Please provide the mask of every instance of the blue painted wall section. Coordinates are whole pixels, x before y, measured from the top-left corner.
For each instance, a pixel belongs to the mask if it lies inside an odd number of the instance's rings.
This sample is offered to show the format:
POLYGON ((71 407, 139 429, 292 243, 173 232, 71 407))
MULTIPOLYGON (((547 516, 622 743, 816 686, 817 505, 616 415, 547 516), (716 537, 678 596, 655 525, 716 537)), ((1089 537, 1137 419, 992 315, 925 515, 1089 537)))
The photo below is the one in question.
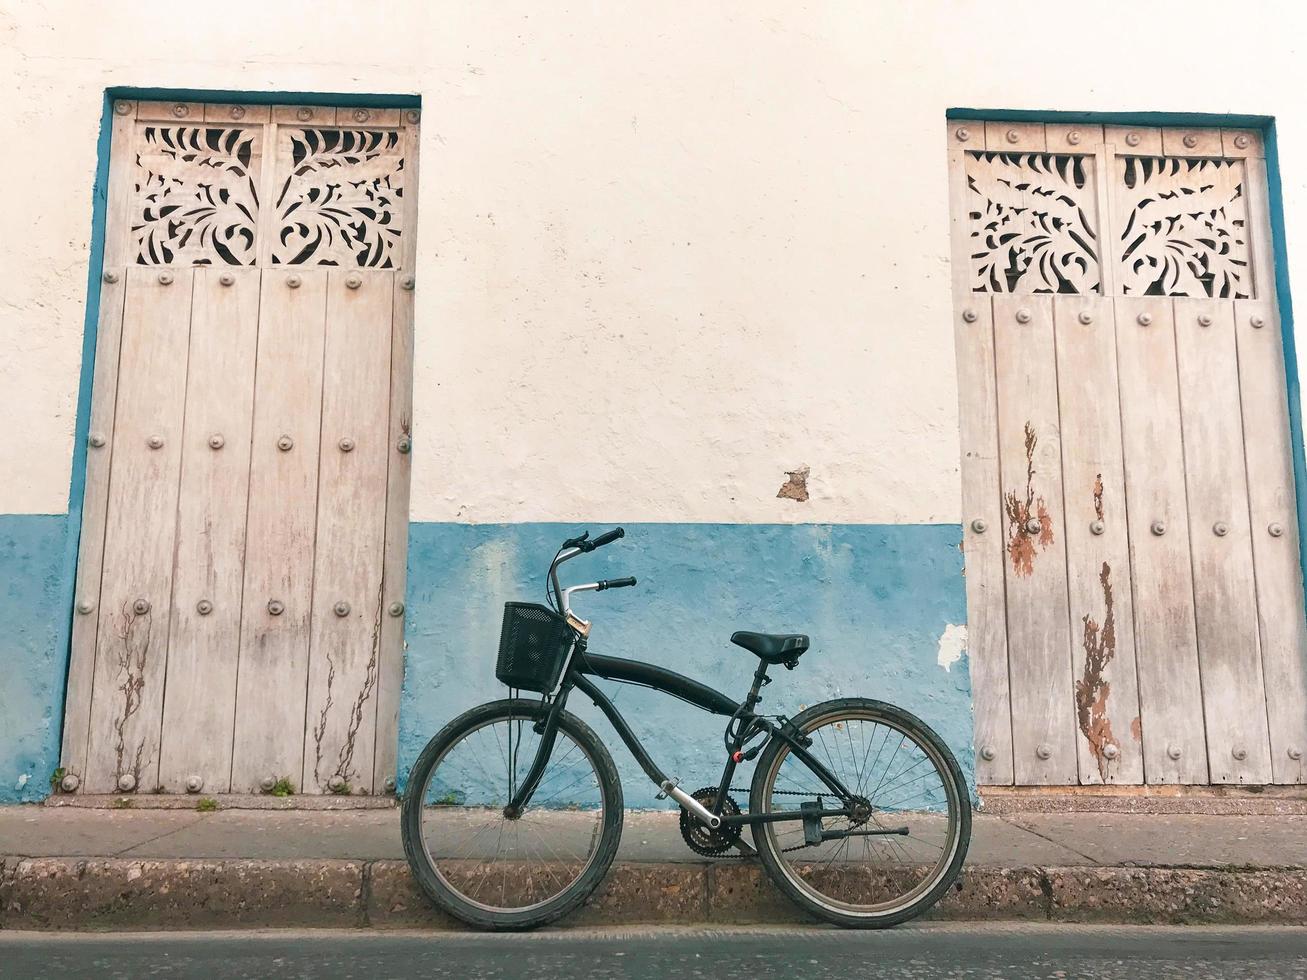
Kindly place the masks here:
POLYGON ((0 780, 0 803, 35 801, 49 795, 49 777, 58 765, 72 585, 68 570, 68 518, 63 515, 0 515, 0 780))
MULTIPOLYGON (((790 714, 826 698, 861 695, 894 702, 920 715, 946 739, 973 783, 972 713, 966 657, 945 668, 938 663, 939 639, 947 626, 966 622, 959 525, 765 525, 629 524, 625 540, 565 565, 564 584, 629 574, 640 578, 638 588, 578 596, 574 608, 593 623, 592 651, 650 661, 699 679, 737 698, 744 697, 756 660, 728 642, 734 629, 810 633, 814 644, 795 671, 775 670, 762 709, 790 714)), ((543 601, 544 573, 560 542, 578 528, 560 524, 473 525, 414 523, 410 534, 406 668, 400 711, 400 784, 426 741, 457 714, 481 702, 507 695, 493 674, 504 601, 543 601)), ((716 782, 725 758, 722 737, 725 720, 649 690, 602 682, 658 763, 690 789, 716 782)), ((604 736, 620 769, 628 807, 665 806, 603 717, 581 697, 568 704, 604 736)), ((744 770, 736 785, 746 785, 752 770, 744 770)))

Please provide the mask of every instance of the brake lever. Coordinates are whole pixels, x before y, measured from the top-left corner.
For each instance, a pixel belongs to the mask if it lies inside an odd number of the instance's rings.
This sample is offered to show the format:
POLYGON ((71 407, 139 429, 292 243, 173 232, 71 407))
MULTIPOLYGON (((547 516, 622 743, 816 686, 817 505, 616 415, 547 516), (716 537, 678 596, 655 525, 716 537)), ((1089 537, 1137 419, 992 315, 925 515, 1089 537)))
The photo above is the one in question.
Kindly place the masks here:
POLYGON ((588 529, 580 535, 566 540, 562 546, 563 549, 574 548, 581 548, 585 550, 583 546, 589 537, 588 529))

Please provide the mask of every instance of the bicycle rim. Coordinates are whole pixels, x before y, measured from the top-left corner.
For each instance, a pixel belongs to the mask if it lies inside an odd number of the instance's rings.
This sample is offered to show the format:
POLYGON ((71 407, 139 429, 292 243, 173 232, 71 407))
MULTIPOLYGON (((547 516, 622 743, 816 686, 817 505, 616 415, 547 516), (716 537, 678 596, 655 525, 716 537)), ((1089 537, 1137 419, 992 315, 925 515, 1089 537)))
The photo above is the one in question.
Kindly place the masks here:
POLYGON ((536 912, 573 889, 598 858, 609 801, 597 761, 577 737, 560 727, 548 765, 526 811, 513 820, 503 812, 533 762, 540 737, 533 731, 535 717, 504 715, 483 720, 457 735, 438 757, 420 791, 420 839, 428 864, 445 889, 473 908, 488 915, 536 912))
MULTIPOLYGON (((926 898, 949 872, 960 845, 960 790, 945 756, 931 740, 908 724, 869 707, 839 709, 803 725, 812 745, 807 750, 856 795, 871 804, 867 816, 823 818, 822 832, 894 831, 906 829, 907 833, 847 836, 807 846, 802 821, 766 823, 764 832, 781 873, 811 902, 836 914, 873 920, 895 916, 926 898)), ((762 802, 764 813, 800 809, 803 802, 819 802, 824 809, 842 809, 843 803, 785 744, 769 766, 762 802)))

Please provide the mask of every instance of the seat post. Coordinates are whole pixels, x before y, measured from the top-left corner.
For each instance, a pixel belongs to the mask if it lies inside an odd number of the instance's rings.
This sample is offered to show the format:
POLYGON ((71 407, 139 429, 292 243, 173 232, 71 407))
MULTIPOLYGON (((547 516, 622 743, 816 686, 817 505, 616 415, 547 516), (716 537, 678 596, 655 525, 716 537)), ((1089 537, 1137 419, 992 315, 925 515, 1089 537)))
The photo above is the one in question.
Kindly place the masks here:
POLYGON ((744 705, 746 710, 751 711, 761 699, 760 694, 761 687, 770 682, 767 672, 767 662, 760 660, 754 674, 752 684, 744 705))

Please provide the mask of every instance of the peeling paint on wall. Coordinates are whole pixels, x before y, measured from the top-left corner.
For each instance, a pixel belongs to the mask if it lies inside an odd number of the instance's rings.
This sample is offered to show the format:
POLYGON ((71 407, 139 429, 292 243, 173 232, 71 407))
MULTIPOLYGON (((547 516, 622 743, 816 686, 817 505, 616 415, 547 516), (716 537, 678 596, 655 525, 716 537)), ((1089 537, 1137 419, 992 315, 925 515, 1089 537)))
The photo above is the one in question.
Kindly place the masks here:
POLYGON ((937 664, 946 671, 950 671, 953 664, 959 661, 966 650, 967 638, 966 625, 948 624, 939 638, 937 657, 937 664))
POLYGON ((790 499, 799 502, 805 502, 809 500, 809 493, 807 487, 807 479, 810 473, 810 467, 803 465, 794 470, 786 472, 787 480, 781 487, 777 493, 778 498, 790 499))

